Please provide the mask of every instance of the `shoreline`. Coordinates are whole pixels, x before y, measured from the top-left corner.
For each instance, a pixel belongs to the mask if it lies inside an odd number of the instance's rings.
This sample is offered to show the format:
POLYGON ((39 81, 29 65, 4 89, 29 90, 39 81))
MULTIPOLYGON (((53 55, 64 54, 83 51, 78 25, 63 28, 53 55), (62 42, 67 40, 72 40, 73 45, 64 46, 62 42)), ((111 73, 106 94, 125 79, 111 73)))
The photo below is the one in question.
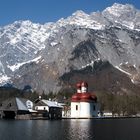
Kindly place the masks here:
POLYGON ((84 118, 80 118, 66 117, 62 117, 62 119, 127 119, 136 118, 140 118, 140 116, 134 116, 136 117, 130 116, 123 116, 119 117, 96 117, 84 118))
POLYGON ((116 116, 118 117, 92 117, 86 118, 88 117, 83 118, 79 118, 69 117, 64 117, 56 119, 51 119, 43 117, 36 117, 28 119, 25 118, 23 119, 18 118, 14 119, 7 119, 1 118, 0 120, 83 120, 81 119, 86 120, 105 120, 109 119, 107 120, 111 119, 109 120, 113 119, 111 120, 120 119, 140 119, 140 116, 118 116, 120 117, 116 116))

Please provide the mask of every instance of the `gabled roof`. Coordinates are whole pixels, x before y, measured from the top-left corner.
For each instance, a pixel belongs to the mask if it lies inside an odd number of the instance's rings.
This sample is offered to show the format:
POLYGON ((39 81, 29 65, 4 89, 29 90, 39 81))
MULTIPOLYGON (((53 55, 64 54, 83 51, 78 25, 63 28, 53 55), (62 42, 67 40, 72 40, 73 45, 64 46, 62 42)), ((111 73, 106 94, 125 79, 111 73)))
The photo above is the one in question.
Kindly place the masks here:
POLYGON ((16 102, 18 110, 24 110, 28 111, 28 109, 24 102, 20 99, 18 98, 16 98, 16 102))
POLYGON ((64 108, 58 104, 58 103, 54 101, 44 100, 43 98, 42 102, 43 102, 49 106, 50 107, 55 107, 64 108))
POLYGON ((63 106, 59 105, 60 104, 54 101, 51 101, 43 99, 39 101, 36 105, 37 106, 43 106, 54 107, 63 108, 63 106))
POLYGON ((28 109, 26 105, 26 103, 28 100, 23 98, 19 98, 15 97, 16 98, 10 98, 2 102, 1 106, 0 107, 0 112, 1 110, 4 111, 6 110, 7 111, 19 111, 17 110, 24 111, 28 111, 28 109))

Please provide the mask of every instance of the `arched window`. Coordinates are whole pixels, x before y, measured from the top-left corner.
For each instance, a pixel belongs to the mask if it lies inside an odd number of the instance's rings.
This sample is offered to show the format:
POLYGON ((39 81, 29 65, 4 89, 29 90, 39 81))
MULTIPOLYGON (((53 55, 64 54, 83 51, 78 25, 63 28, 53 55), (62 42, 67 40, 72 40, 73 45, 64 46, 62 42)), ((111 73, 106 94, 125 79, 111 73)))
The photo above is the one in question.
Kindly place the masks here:
POLYGON ((93 105, 93 109, 95 112, 96 108, 95 105, 93 105))
POLYGON ((78 110, 78 105, 76 105, 76 110, 78 110))

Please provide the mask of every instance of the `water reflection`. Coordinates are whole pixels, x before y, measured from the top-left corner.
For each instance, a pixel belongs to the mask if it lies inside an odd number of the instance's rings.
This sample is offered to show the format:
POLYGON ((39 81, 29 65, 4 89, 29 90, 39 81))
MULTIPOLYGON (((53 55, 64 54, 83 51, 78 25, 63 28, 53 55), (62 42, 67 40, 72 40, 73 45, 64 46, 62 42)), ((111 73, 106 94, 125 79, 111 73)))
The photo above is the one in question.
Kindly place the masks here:
POLYGON ((140 132, 139 134, 140 126, 140 119, 132 118, 133 119, 128 118, 130 119, 105 119, 81 120, 73 120, 69 121, 69 126, 67 134, 68 137, 66 138, 69 140, 139 140, 140 138, 140 132))
POLYGON ((139 140, 140 138, 140 131, 139 133, 140 127, 140 119, 117 119, 113 120, 109 119, 101 120, 97 119, 97 120, 80 119, 78 120, 57 120, 53 121, 45 120, 22 120, 18 121, 12 120, 0 120, 0 140, 139 140))
POLYGON ((69 134, 70 136, 69 140, 88 140, 92 139, 93 140, 94 136, 94 131, 90 131, 91 127, 90 129, 90 125, 91 121, 87 119, 83 119, 83 120, 81 119, 79 120, 71 120, 70 123, 70 130, 72 131, 68 131, 71 133, 69 134))

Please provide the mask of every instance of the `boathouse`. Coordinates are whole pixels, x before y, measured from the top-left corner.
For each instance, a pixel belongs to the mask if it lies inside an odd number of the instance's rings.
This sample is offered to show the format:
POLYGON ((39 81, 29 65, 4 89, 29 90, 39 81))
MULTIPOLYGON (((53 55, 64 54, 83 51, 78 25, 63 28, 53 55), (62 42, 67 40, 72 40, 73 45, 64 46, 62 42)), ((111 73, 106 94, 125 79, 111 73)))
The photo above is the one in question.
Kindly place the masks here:
POLYGON ((42 114, 42 117, 50 119, 61 119, 62 117, 62 112, 63 106, 59 105, 57 102, 43 99, 39 98, 41 99, 36 100, 35 103, 35 109, 38 113, 39 115, 39 113, 42 114))
POLYGON ((97 117, 98 115, 98 110, 99 110, 98 106, 97 99, 96 95, 93 93, 89 93, 88 90, 88 84, 86 82, 82 82, 77 84, 77 93, 76 93, 72 96, 71 103, 71 117, 74 118, 88 118, 97 117))
POLYGON ((33 104, 30 100, 27 99, 14 97, 15 98, 10 98, 0 103, 0 114, 1 118, 6 119, 30 119, 31 115, 30 114, 30 110, 32 110, 33 104))

